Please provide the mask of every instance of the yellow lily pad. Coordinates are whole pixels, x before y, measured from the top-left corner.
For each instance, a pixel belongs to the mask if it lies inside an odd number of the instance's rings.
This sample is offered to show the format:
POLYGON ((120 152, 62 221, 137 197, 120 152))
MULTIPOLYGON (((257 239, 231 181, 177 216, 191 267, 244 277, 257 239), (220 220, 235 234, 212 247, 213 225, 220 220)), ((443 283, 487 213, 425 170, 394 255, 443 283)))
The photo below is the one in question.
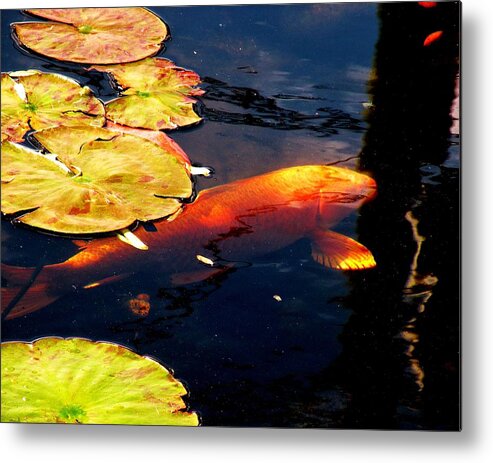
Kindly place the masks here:
POLYGON ((195 426, 199 425, 197 413, 186 411, 186 405, 182 397, 188 393, 183 385, 163 366, 150 358, 140 355, 122 346, 106 342, 96 342, 81 338, 65 339, 47 336, 31 343, 21 342, 6 342, 1 345, 1 422, 93 424, 158 425, 195 426))
POLYGON ((140 60, 157 53, 168 36, 168 28, 161 19, 149 10, 139 7, 121 8, 78 8, 56 9, 30 9, 25 11, 31 14, 52 21, 46 22, 33 22, 13 23, 12 28, 20 43, 26 47, 40 54, 63 61, 100 64, 125 63, 140 60))
POLYGON ((192 183, 186 166, 181 159, 152 142, 140 137, 99 128, 85 127, 59 127, 34 133, 35 140, 53 154, 44 154, 10 142, 2 143, 2 187, 1 210, 6 215, 25 213, 14 220, 48 231, 69 234, 93 234, 114 231, 127 228, 137 221, 156 220, 176 213, 182 208, 182 200, 192 196, 192 183))
POLYGON ((178 67, 171 61, 163 58, 149 58, 138 62, 124 65, 96 66, 90 68, 103 72, 109 73, 118 86, 123 89, 120 97, 107 103, 106 108, 107 118, 116 123, 133 127, 155 130, 172 129, 198 123, 202 119, 195 113, 193 104, 197 101, 192 97, 202 95, 204 91, 196 87, 200 82, 200 78, 195 72, 178 67))
POLYGON ((26 132, 32 129, 36 130, 63 125, 68 126, 75 126, 86 125, 100 127, 105 123, 104 107, 100 100, 96 98, 88 87, 81 87, 77 82, 62 75, 31 70, 11 73, 2 73, 1 86, 1 95, 2 141, 7 140, 21 143, 26 132))
POLYGON ((158 145, 167 152, 174 155, 190 169, 191 167, 191 162, 188 156, 180 146, 171 138, 163 132, 145 129, 139 129, 113 123, 111 121, 107 121, 105 128, 109 130, 133 135, 145 138, 150 141, 158 145))

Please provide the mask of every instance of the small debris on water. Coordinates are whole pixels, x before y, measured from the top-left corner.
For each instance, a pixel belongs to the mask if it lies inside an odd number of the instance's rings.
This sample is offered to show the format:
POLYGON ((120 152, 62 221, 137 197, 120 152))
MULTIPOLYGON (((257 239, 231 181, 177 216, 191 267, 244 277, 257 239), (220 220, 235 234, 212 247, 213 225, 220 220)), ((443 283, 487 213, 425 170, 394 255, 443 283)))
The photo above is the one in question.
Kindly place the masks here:
POLYGON ((276 294, 277 295, 273 295, 273 300, 274 298, 277 302, 281 302, 282 300, 281 296, 280 296, 276 294))
POLYGON ((190 166, 190 171, 191 175, 197 176, 198 175, 202 176, 207 177, 211 176, 213 171, 211 168, 207 167, 190 166))
POLYGON ((197 260, 205 264, 210 266, 214 266, 214 261, 209 258, 206 257, 201 255, 196 255, 197 260))
POLYGON ((138 295, 134 298, 128 301, 128 306, 132 313, 138 316, 145 317, 149 314, 150 310, 150 295, 143 293, 138 295))

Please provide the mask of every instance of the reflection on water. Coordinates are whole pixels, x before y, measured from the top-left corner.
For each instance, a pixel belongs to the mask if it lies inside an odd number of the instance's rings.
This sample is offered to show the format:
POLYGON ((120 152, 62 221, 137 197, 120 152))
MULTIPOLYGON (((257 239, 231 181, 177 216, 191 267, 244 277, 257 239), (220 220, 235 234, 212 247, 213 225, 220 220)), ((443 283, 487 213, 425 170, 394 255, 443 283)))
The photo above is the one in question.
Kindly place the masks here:
POLYGON ((280 94, 267 98, 254 89, 246 87, 233 87, 223 82, 210 78, 205 78, 204 82, 209 85, 204 87, 206 92, 203 98, 207 103, 202 114, 210 121, 226 123, 246 126, 250 125, 281 130, 311 130, 323 137, 337 134, 339 129, 361 130, 360 121, 349 114, 337 108, 325 107, 316 108, 314 114, 306 114, 278 106, 277 100, 323 100, 323 98, 311 96, 301 96, 280 94))
POLYGON ((363 208, 357 224, 360 240, 374 251, 379 267, 363 276, 351 274, 352 290, 347 302, 354 312, 345 326, 341 338, 343 353, 328 372, 325 381, 334 381, 351 394, 351 403, 342 425, 366 428, 459 429, 459 330, 458 164, 451 168, 443 166, 449 154, 451 118, 449 114, 454 94, 458 52, 458 3, 444 3, 430 16, 414 4, 386 4, 379 7, 381 26, 375 61, 375 79, 370 84, 373 107, 369 115, 369 127, 360 157, 360 169, 371 174, 380 186, 377 199, 363 208), (420 39, 430 27, 444 29, 443 41, 436 42, 436 48, 423 50, 420 39), (425 166, 432 166, 433 182, 425 166))
MULTIPOLYGON (((412 211, 407 211, 405 218, 410 223, 413 234, 413 238, 416 244, 416 250, 412 261, 408 279, 404 287, 403 294, 403 301, 410 306, 415 306, 418 314, 424 313, 426 307, 426 303, 433 294, 432 289, 439 279, 432 275, 422 275, 418 273, 418 262, 422 249, 422 245, 426 238, 419 234, 418 227, 419 221, 413 216, 412 211)), ((419 341, 419 336, 416 330, 416 317, 411 317, 400 333, 400 337, 408 343, 406 354, 409 358, 409 366, 407 371, 414 377, 420 393, 424 386, 424 373, 419 361, 413 354, 416 345, 419 341)))
MULTIPOLYGON (((379 7, 379 37, 375 3, 276 6, 161 8, 153 9, 169 23, 173 38, 162 55, 206 77, 202 111, 206 121, 197 127, 171 134, 196 164, 215 167, 214 177, 197 179, 198 190, 294 165, 339 163, 371 174, 379 185, 377 198, 339 222, 335 230, 361 242, 374 252, 378 267, 358 273, 344 273, 323 268, 310 259, 310 241, 306 238, 249 259, 247 265, 230 268, 207 279, 176 286, 169 285, 165 274, 150 268, 142 276, 88 291, 78 291, 38 312, 3 323, 2 338, 30 340, 44 335, 79 336, 121 343, 167 362, 191 392, 189 405, 200 412, 204 425, 441 429, 458 429, 459 390, 458 135, 449 136, 457 70, 458 3, 446 3, 430 8, 390 3, 379 7), (150 312, 144 316, 129 309, 130 301, 142 301, 141 295, 149 295, 150 312), (441 38, 423 49, 423 37, 436 30, 445 31, 441 38), (359 163, 353 158, 360 151, 359 163)), ((26 266, 65 261, 77 251, 71 242, 2 223, 3 256, 8 262, 26 266)), ((2 11, 2 70, 35 68, 50 72, 61 72, 89 86, 105 101, 114 96, 111 88, 101 74, 35 57, 12 47, 7 24, 25 19, 16 11, 2 11)), ((199 254, 214 259, 213 242, 211 248, 199 254)))

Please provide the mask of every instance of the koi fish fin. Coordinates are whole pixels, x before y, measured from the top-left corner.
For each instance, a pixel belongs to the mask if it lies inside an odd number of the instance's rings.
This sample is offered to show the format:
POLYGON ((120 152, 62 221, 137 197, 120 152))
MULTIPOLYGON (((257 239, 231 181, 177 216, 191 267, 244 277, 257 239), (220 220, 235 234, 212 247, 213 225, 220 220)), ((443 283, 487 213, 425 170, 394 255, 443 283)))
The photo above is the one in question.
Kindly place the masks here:
MULTIPOLYGON (((52 296, 47 293, 48 285, 40 284, 34 284, 29 289, 20 299, 9 312, 5 318, 7 320, 23 316, 41 309, 47 306, 62 296, 61 294, 52 296)), ((2 313, 17 296, 20 290, 19 288, 1 288, 2 306, 2 313)))
MULTIPOLYGON (((14 266, 2 263, 1 266, 1 277, 11 285, 23 285, 29 281, 31 277, 35 274, 36 269, 34 268, 22 267, 14 266)), ((3 300, 2 303, 3 306, 3 300)))
POLYGON ((36 269, 32 268, 18 267, 2 264, 2 278, 7 281, 8 287, 1 287, 1 310, 2 314, 8 309, 5 319, 10 319, 25 315, 38 310, 50 304, 63 295, 50 292, 49 279, 46 274, 36 275, 36 269))
POLYGON ((356 270, 372 268, 377 265, 372 254, 366 247, 354 240, 341 234, 331 231, 320 231, 315 232, 311 235, 312 241, 312 256, 315 261, 329 268, 341 270, 356 270))
POLYGON ((206 280, 219 275, 225 273, 233 268, 233 266, 225 266, 227 267, 215 268, 207 268, 196 271, 173 274, 171 277, 171 285, 178 286, 185 285, 206 280))

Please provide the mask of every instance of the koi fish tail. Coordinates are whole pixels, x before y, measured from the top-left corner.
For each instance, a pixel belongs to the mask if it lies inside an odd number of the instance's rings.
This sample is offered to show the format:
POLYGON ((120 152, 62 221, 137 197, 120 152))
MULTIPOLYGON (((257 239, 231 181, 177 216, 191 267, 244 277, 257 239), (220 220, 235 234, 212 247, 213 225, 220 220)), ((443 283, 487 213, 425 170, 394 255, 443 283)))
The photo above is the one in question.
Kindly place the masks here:
POLYGON ((1 308, 2 316, 6 319, 10 319, 25 315, 38 310, 48 305, 56 300, 64 294, 52 286, 55 280, 49 267, 40 269, 10 266, 6 264, 1 264, 2 278, 6 282, 6 286, 1 288, 1 308))

